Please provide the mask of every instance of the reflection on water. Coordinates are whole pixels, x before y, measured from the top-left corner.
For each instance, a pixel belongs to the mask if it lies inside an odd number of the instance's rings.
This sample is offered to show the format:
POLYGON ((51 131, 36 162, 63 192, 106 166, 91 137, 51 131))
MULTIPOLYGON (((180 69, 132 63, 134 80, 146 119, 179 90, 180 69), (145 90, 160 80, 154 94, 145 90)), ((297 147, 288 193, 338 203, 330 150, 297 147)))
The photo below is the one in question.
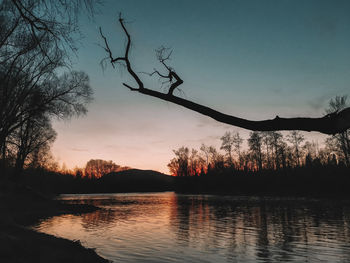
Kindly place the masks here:
POLYGON ((288 261, 299 262, 350 262, 350 202, 334 200, 257 198, 204 195, 179 195, 172 193, 156 193, 148 194, 73 195, 63 197, 66 201, 89 203, 102 207, 104 209, 91 213, 77 216, 69 215, 57 216, 42 222, 35 228, 43 232, 75 240, 79 239, 84 245, 95 248, 100 255, 116 262, 284 262, 288 261))

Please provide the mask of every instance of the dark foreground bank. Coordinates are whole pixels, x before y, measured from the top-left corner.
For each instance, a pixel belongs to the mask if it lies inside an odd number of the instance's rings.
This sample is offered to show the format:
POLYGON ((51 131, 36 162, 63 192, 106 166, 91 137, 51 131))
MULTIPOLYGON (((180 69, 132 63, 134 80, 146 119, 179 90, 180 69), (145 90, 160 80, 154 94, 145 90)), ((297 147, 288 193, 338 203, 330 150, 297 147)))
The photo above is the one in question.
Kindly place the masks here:
POLYGON ((21 186, 15 183, 1 179, 0 184, 0 209, 1 213, 0 222, 0 262, 8 263, 17 262, 15 263, 34 262, 38 263, 45 262, 55 263, 62 262, 66 263, 75 262, 110 262, 96 254, 94 250, 82 246, 79 241, 71 241, 41 233, 31 230, 28 226, 44 218, 56 215, 68 213, 75 214, 90 212, 94 211, 99 208, 88 205, 80 205, 64 204, 58 201, 53 200, 25 186, 21 186))
POLYGON ((77 240, 76 242, 33 231, 23 227, 11 224, 1 226, 0 243, 1 246, 0 251, 0 256, 1 262, 39 262, 61 263, 76 262, 109 262, 98 255, 97 255, 95 251, 84 247, 77 240))

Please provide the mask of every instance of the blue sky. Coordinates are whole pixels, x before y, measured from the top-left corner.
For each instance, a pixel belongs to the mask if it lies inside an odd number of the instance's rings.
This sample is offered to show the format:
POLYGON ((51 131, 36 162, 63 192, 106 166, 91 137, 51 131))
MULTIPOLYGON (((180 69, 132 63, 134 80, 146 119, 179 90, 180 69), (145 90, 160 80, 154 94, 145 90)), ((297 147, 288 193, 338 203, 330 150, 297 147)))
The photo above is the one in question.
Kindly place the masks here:
MULTIPOLYGON (((301 116, 321 116, 332 96, 349 94, 350 72, 350 1, 289 1, 285 0, 265 1, 159 1, 113 0, 104 2, 93 20, 81 17, 81 30, 85 37, 82 41, 77 56, 73 57, 75 69, 85 71, 89 74, 96 98, 90 106, 87 116, 67 122, 55 122, 58 138, 53 148, 53 152, 57 159, 69 167, 82 166, 91 158, 112 160, 119 164, 145 169, 152 169, 167 172, 166 164, 172 157, 172 150, 183 145, 199 148, 201 143, 219 145, 219 138, 226 130, 242 132, 243 137, 248 137, 249 131, 222 124, 183 108, 129 91, 120 84, 125 81, 132 84, 132 80, 123 68, 113 70, 110 66, 103 72, 99 64, 106 54, 98 44, 103 44, 97 31, 100 25, 108 39, 115 56, 123 54, 125 39, 117 20, 119 12, 126 18, 128 29, 133 39, 131 59, 136 71, 151 72, 154 67, 163 70, 155 58, 154 50, 161 45, 173 48, 173 55, 170 64, 185 82, 181 87, 184 93, 179 95, 233 115, 254 119, 272 118, 277 114, 284 117, 301 116)), ((146 86, 161 91, 159 80, 141 74, 146 86)), ((307 138, 321 143, 324 137, 316 133, 306 133, 307 138)))

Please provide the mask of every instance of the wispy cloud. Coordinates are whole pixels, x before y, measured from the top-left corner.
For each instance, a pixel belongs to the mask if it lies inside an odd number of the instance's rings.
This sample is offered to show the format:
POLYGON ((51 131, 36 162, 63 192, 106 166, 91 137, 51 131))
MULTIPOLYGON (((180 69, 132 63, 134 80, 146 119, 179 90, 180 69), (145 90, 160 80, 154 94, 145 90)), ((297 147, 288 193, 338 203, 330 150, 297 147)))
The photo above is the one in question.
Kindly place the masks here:
POLYGON ((88 149, 80 148, 69 148, 69 150, 77 152, 88 152, 89 150, 88 149))

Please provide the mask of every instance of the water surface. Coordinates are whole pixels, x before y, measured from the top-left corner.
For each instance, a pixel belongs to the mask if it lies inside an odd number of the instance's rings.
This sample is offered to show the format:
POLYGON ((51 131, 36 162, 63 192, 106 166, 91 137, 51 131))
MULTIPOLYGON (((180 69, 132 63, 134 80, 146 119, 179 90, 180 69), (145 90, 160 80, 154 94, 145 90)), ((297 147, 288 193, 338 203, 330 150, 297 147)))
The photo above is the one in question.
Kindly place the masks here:
POLYGON ((315 199, 239 197, 204 195, 181 195, 170 192, 169 193, 69 195, 60 197, 69 202, 94 204, 104 209, 92 213, 79 215, 62 215, 47 219, 41 222, 34 228, 40 231, 73 240, 80 240, 84 246, 95 248, 98 254, 115 262, 282 262, 350 262, 350 201, 315 199))

